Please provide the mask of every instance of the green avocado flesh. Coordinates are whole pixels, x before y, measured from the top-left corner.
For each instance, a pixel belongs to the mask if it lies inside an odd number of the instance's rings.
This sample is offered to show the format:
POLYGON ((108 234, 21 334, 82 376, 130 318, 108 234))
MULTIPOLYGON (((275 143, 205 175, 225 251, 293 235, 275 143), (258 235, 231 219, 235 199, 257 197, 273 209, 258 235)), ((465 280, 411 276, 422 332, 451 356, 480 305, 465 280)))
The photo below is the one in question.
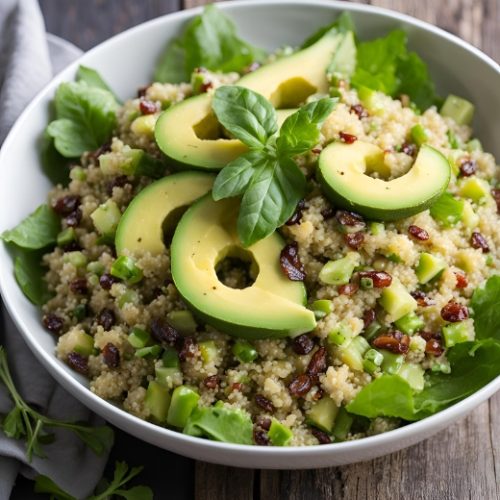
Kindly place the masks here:
POLYGON ((117 254, 121 255, 127 252, 131 254, 149 252, 154 256, 165 252, 164 235, 164 225, 170 215, 175 215, 176 211, 186 208, 197 199, 204 195, 211 190, 214 180, 214 176, 210 174, 201 172, 182 172, 161 179, 149 185, 134 198, 121 217, 116 233, 115 242, 117 254))
MULTIPOLYGON (((157 121, 155 129, 156 142, 165 155, 180 165, 211 170, 219 170, 232 160, 246 152, 248 148, 238 140, 221 138, 220 126, 211 109, 211 95, 203 94, 188 99, 164 111, 157 121)), ((280 125, 288 115, 294 112, 296 107, 314 93, 328 93, 329 86, 326 71, 343 36, 332 30, 313 45, 290 56, 280 59, 245 76, 238 81, 237 85, 245 87, 261 94, 278 109, 278 121, 280 125)))
POLYGON ((401 219, 423 211, 430 207, 435 200, 441 196, 449 184, 451 169, 447 160, 438 150, 423 144, 411 169, 401 177, 388 181, 366 175, 372 172, 377 172, 382 175, 387 174, 387 168, 384 164, 384 152, 373 144, 361 141, 357 141, 351 144, 336 142, 331 144, 323 150, 319 158, 318 177, 325 193, 335 205, 361 214, 370 219, 389 221, 401 219))
POLYGON ((216 202, 208 194, 194 204, 183 216, 175 232, 171 247, 172 277, 180 294, 196 315, 209 324, 233 336, 251 339, 274 338, 298 335, 312 330, 316 324, 314 313, 304 306, 306 298, 305 289, 302 283, 289 280, 280 269, 279 260, 284 243, 281 237, 275 233, 244 250, 237 236, 236 224, 239 202, 235 199, 227 199, 216 202), (217 276, 216 266, 228 256, 238 256, 251 259, 255 283, 243 289, 230 288, 222 283, 217 276))

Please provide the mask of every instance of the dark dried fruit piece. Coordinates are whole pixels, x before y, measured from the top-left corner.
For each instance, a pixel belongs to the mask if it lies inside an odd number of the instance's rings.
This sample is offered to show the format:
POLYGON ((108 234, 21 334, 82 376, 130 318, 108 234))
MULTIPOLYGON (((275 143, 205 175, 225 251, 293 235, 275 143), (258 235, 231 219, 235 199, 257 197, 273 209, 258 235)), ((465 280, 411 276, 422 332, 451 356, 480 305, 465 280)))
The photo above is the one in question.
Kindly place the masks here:
POLYGON ((108 308, 103 308, 105 309, 101 310, 97 317, 97 323, 102 326, 105 331, 109 331, 115 324, 116 319, 114 311, 108 308))
POLYGON ((429 238, 429 234, 426 230, 415 225, 410 225, 408 229, 408 233, 413 237, 421 241, 427 241, 429 238))
POLYGON ((351 144, 353 143, 357 140, 357 136, 350 134, 342 132, 339 132, 339 136, 341 141, 347 144, 351 144))
POLYGON ((280 254, 280 262, 281 268, 284 273, 290 280, 295 281, 302 281, 305 279, 306 275, 298 253, 298 246, 297 242, 293 242, 286 245, 282 250, 280 254))
POLYGON ((433 355, 437 357, 442 355, 444 351, 444 349, 440 341, 434 338, 432 338, 426 341, 425 353, 433 355))
POLYGON ((127 184, 129 183, 128 178, 129 177, 125 175, 121 175, 115 177, 107 183, 106 190, 108 195, 111 196, 113 195, 113 189, 116 187, 123 187, 127 184))
POLYGON ((451 300, 441 309, 441 317, 446 321, 454 323, 462 321, 468 318, 469 316, 468 308, 464 305, 451 300))
POLYGON ((204 379, 203 384, 209 389, 215 389, 218 387, 219 383, 219 379, 218 375, 211 375, 213 376, 209 376, 204 379))
POLYGON ((54 334, 59 335, 63 328, 64 324, 64 320, 55 314, 53 313, 49 313, 44 315, 42 319, 43 324, 47 330, 54 334))
POLYGON ((470 242, 472 247, 476 249, 481 249, 483 253, 488 253, 490 250, 489 246, 486 239, 485 238, 481 233, 477 232, 473 232, 471 236, 470 242))
POLYGON ((149 89, 150 85, 144 85, 146 86, 139 87, 137 91, 137 96, 138 98, 142 98, 145 97, 146 94, 148 89, 149 89))
POLYGON ((359 289, 359 285, 358 284, 353 282, 354 283, 343 284, 345 285, 340 285, 338 288, 338 293, 341 295, 351 296, 355 294, 359 289))
POLYGON ((461 175, 464 176, 471 176, 475 174, 477 170, 477 164, 475 160, 469 159, 460 163, 459 167, 461 175))
POLYGON ((427 296, 423 291, 418 290, 410 293, 413 298, 417 301, 417 304, 421 307, 427 307, 431 305, 435 304, 435 301, 427 296))
POLYGON ((185 337, 182 342, 182 346, 179 352, 179 360, 184 361, 189 358, 193 358, 198 352, 198 347, 193 337, 185 337))
POLYGON ((299 355, 305 355, 312 351, 314 347, 314 342, 307 334, 303 334, 296 337, 292 340, 292 348, 295 353, 299 355))
POLYGON ((158 319, 153 319, 150 324, 151 333, 153 337, 158 341, 167 344, 171 346, 176 346, 181 339, 180 334, 169 324, 158 319))
POLYGON ((145 115, 152 114, 156 113, 158 110, 157 104, 152 101, 144 98, 140 100, 139 105, 140 110, 141 114, 145 115))
POLYGON ((306 204, 304 199, 301 199, 298 204, 295 212, 291 217, 286 223, 287 226, 295 225, 299 223, 301 221, 302 215, 302 211, 306 208, 306 204))
POLYGON ((354 227, 359 229, 364 228, 366 224, 362 216, 354 212, 342 210, 338 210, 335 214, 335 217, 338 223, 343 226, 354 227))
POLYGON ((78 208, 80 204, 80 197, 77 195, 66 195, 55 200, 52 205, 53 210, 58 214, 65 216, 70 214, 78 208))
POLYGON ((375 288, 384 288, 390 286, 392 282, 392 278, 391 275, 384 271, 360 271, 358 274, 360 278, 367 278, 371 279, 375 288))
POLYGON ((364 233, 362 232, 357 232, 353 233, 349 233, 344 235, 344 239, 346 243, 350 248, 355 250, 359 250, 363 244, 364 240, 364 233))
POLYGON ((110 290, 113 284, 119 281, 117 278, 108 273, 105 273, 101 275, 99 279, 99 283, 102 288, 106 290, 110 290))
POLYGON ((262 395, 260 394, 256 394, 254 399, 256 404, 265 411, 269 413, 273 413, 275 410, 275 408, 271 401, 262 395))
POLYGON ((465 274, 464 274, 460 272, 455 272, 456 282, 456 287, 460 289, 465 289, 468 285, 468 280, 465 274))
POLYGON ((376 315, 375 310, 371 309, 369 309, 364 312, 363 316, 364 328, 366 328, 372 324, 375 320, 376 319, 376 315))
POLYGON ((417 148, 416 144, 412 143, 408 143, 406 142, 402 145, 401 150, 401 152, 409 156, 413 157, 415 156, 417 152, 417 148))
POLYGON ((67 216, 66 216, 64 220, 66 225, 69 227, 76 227, 80 224, 82 217, 82 213, 80 209, 81 208, 78 208, 75 210, 67 216))
POLYGON ((326 220, 331 218, 335 215, 335 211, 332 206, 331 207, 330 205, 325 208, 320 211, 322 212, 320 212, 324 220, 325 219, 326 220))
POLYGON ((491 190, 491 193, 496 203, 497 207, 497 212, 500 213, 500 189, 496 188, 495 188, 491 190))
POLYGON ((318 441, 320 445, 326 444, 330 444, 332 442, 330 437, 324 432, 318 429, 313 427, 312 429, 311 427, 311 432, 318 441))
POLYGON ((253 436, 255 444, 261 446, 268 446, 270 443, 270 441, 266 431, 259 428, 254 428, 253 431, 253 436))
POLYGON ((87 280, 84 278, 76 278, 69 283, 69 287, 72 292, 76 294, 85 295, 88 291, 88 287, 87 280))
POLYGON ((380 349, 385 349, 390 351, 396 354, 406 354, 409 349, 410 339, 408 335, 405 335, 401 332, 397 330, 393 330, 384 333, 380 335, 373 340, 372 345, 380 349))
POLYGON ((112 343, 108 343, 103 347, 102 353, 103 359, 107 366, 111 368, 115 368, 119 366, 120 362, 120 352, 118 348, 112 343))
POLYGON ((312 379, 316 380, 319 374, 326 372, 327 366, 327 353, 326 348, 322 346, 313 354, 309 363, 306 370, 306 374, 310 376, 312 379))
POLYGON ((350 107, 350 111, 351 113, 355 113, 359 118, 360 119, 364 118, 368 116, 368 113, 364 107, 360 104, 355 104, 350 107))
POLYGON ((79 373, 86 375, 88 374, 88 362, 87 358, 76 352, 73 351, 68 354, 67 358, 67 362, 70 367, 79 373))
POLYGON ((312 381, 310 376, 306 374, 300 374, 292 380, 288 386, 288 389, 291 395, 295 397, 302 397, 306 395, 312 387, 312 381))

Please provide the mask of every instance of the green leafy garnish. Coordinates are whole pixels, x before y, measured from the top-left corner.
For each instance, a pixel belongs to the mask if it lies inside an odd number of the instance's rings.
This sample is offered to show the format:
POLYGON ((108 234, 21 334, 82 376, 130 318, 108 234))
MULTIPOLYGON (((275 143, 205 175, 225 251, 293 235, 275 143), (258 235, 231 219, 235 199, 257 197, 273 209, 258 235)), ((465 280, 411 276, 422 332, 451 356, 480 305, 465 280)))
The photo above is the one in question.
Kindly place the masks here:
POLYGON ((457 224, 461 219, 464 208, 464 204, 463 200, 456 199, 451 193, 444 193, 430 208, 430 215, 444 227, 451 227, 457 224))
POLYGON ((42 264, 42 253, 38 251, 32 251, 19 248, 15 250, 14 271, 15 278, 24 295, 35 305, 43 305, 52 297, 44 277, 47 271, 42 264))
POLYGON ((264 51, 255 47, 240 39, 236 34, 234 23, 213 5, 207 5, 201 14, 189 22, 181 36, 172 40, 167 46, 159 61, 154 74, 154 81, 177 83, 189 81, 194 68, 203 67, 212 71, 231 72, 240 72, 254 61, 262 62, 266 55, 264 51))
POLYGON ((334 22, 326 26, 321 28, 303 42, 301 49, 307 48, 315 43, 323 37, 327 33, 333 29, 337 30, 341 33, 354 32, 355 28, 352 18, 348 12, 344 12, 338 16, 334 22))
POLYGON ((500 342, 500 315, 498 307, 500 296, 500 276, 496 275, 489 278, 484 285, 476 289, 472 297, 470 305, 474 312, 474 325, 476 333, 476 339, 494 338, 500 342))
POLYGON ((21 248, 30 249, 41 249, 55 243, 60 229, 60 219, 52 209, 47 205, 43 204, 11 230, 4 231, 0 237, 7 243, 13 243, 21 248))
POLYGON ((253 426, 251 419, 248 413, 242 410, 234 409, 216 405, 212 407, 197 407, 190 416, 184 429, 184 433, 193 436, 203 436, 216 441, 251 445, 253 442, 252 438, 253 426))
POLYGON ((319 142, 321 125, 336 104, 336 99, 326 98, 307 104, 286 119, 279 134, 275 110, 269 102, 260 95, 248 89, 236 86, 222 86, 215 91, 213 102, 213 109, 220 123, 233 135, 249 146, 250 152, 234 160, 221 170, 216 179, 213 190, 214 200, 243 195, 239 213, 237 226, 239 238, 245 246, 249 246, 270 234, 288 220, 306 191, 306 178, 291 157, 307 152, 319 142))
MULTIPOLYGON (((103 480, 99 493, 95 492, 92 496, 88 497, 87 500, 105 500, 116 497, 120 497, 129 500, 153 500, 153 494, 151 488, 144 486, 135 486, 127 489, 123 489, 127 484, 143 470, 143 467, 134 467, 129 470, 129 466, 124 462, 116 462, 113 479, 111 481, 103 480)), ((43 475, 38 475, 35 480, 35 493, 47 493, 51 495, 51 499, 58 500, 77 500, 73 496, 64 491, 49 478, 43 475)))
POLYGON ((45 432, 46 427, 59 428, 64 428, 72 431, 88 446, 98 455, 105 453, 113 444, 114 434, 111 428, 107 426, 94 427, 72 422, 59 421, 41 414, 29 406, 18 393, 10 373, 5 349, 0 345, 0 379, 7 389, 14 403, 13 409, 2 419, 1 428, 7 436, 16 439, 26 439, 27 446, 26 453, 29 462, 34 454, 40 457, 44 457, 42 446, 53 441, 54 436, 45 432))
POLYGON ((116 112, 118 105, 115 98, 111 92, 98 87, 89 86, 85 81, 62 83, 57 90, 54 103, 57 118, 48 125, 47 132, 54 140, 56 150, 63 156, 69 158, 75 158, 87 151, 95 150, 109 139, 116 124, 116 112))
MULTIPOLYGON (((112 90, 97 71, 92 68, 80 65, 77 72, 76 77, 77 82, 85 82, 88 86, 102 89, 109 92, 114 95, 112 90)), ((115 99, 119 102, 118 100, 115 95, 115 99)))

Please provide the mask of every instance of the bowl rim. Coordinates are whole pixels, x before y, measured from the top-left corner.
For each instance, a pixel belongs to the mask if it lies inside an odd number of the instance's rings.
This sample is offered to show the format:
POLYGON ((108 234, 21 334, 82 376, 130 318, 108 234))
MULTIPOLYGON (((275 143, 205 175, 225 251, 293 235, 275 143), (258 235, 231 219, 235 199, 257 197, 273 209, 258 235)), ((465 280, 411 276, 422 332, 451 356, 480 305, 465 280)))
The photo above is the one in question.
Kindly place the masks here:
MULTIPOLYGON (((143 429, 142 435, 160 435, 168 441, 195 447, 204 447, 219 451, 246 452, 253 454, 278 457, 292 454, 304 458, 317 455, 336 454, 369 448, 383 447, 397 441, 404 442, 423 434, 427 431, 430 437, 434 428, 440 428, 446 423, 452 424, 461 416, 469 412, 500 389, 500 376, 466 398, 451 406, 433 415, 387 432, 350 441, 323 445, 276 447, 261 447, 219 442, 187 435, 138 418, 106 400, 99 397, 73 375, 69 373, 55 355, 44 351, 30 332, 22 316, 11 301, 8 287, 3 278, 6 271, 0 269, 0 293, 9 314, 36 358, 42 364, 52 377, 81 402, 98 414, 103 414, 117 426, 136 436, 139 434, 136 429, 143 429)), ((335 12, 347 11, 368 13, 395 21, 402 21, 409 25, 432 33, 472 54, 489 66, 500 76, 500 65, 477 48, 456 36, 426 22, 392 10, 365 4, 349 3, 337 0, 233 0, 216 4, 222 10, 236 11, 240 8, 246 8, 259 5, 263 7, 294 5, 304 5, 308 7, 326 7, 335 12)), ((9 132, 0 150, 0 166, 10 143, 14 142, 25 121, 34 109, 66 72, 71 73, 91 55, 102 48, 118 43, 132 33, 140 32, 169 19, 187 20, 202 11, 203 6, 193 8, 167 14, 150 20, 128 29, 104 41, 83 54, 51 79, 37 94, 20 115, 9 132)))

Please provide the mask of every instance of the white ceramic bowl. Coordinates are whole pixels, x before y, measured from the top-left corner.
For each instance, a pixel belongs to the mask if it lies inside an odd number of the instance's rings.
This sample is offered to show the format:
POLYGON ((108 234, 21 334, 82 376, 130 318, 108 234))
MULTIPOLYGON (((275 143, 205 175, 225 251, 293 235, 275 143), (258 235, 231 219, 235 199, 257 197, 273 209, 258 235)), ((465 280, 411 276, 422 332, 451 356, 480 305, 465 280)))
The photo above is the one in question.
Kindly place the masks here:
MULTIPOLYGON (((313 468, 345 464, 370 459, 404 448, 430 436, 472 410, 500 388, 500 377, 460 403, 427 419, 387 433, 351 442, 303 448, 253 447, 220 443, 191 437, 142 421, 91 393, 85 380, 54 357, 54 338, 41 327, 39 310, 28 302, 14 280, 12 260, 6 248, 0 245, 0 290, 8 309, 29 346, 53 377, 78 399, 113 424, 139 438, 169 450, 197 459, 234 466, 260 468, 313 468)), ((329 23, 336 14, 346 10, 352 13, 360 38, 380 36, 397 27, 402 27, 408 32, 410 44, 428 63, 435 82, 443 95, 452 92, 469 99, 476 104, 475 130, 486 148, 500 158, 500 92, 500 68, 496 63, 476 49, 450 34, 412 18, 382 9, 356 4, 323 0, 241 1, 218 4, 221 8, 235 20, 242 38, 271 50, 283 44, 298 44, 319 27, 329 23)), ((138 87, 150 81, 154 64, 166 41, 178 33, 185 22, 201 10, 195 9, 162 17, 127 31, 94 48, 56 77, 31 103, 14 126, 0 153, 0 232, 15 225, 45 199, 50 186, 40 169, 37 142, 48 120, 48 106, 59 83, 73 79, 78 65, 83 64, 96 68, 123 100, 133 96, 138 87)))

